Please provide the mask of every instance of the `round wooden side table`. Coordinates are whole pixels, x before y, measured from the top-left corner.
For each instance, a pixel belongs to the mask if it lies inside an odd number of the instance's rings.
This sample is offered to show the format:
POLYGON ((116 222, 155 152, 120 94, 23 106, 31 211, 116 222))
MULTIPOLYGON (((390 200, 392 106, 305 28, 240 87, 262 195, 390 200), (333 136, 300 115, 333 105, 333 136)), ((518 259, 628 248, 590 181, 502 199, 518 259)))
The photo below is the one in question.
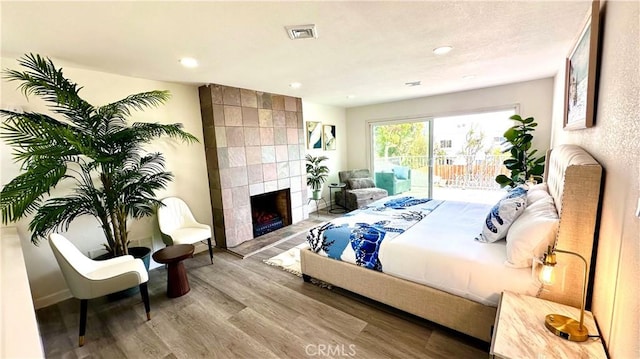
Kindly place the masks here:
POLYGON ((179 297, 189 292, 190 288, 185 267, 182 261, 187 258, 191 257, 194 252, 195 247, 191 244, 180 244, 176 245, 168 246, 154 253, 152 257, 156 262, 168 265, 168 272, 167 296, 171 298, 179 297))

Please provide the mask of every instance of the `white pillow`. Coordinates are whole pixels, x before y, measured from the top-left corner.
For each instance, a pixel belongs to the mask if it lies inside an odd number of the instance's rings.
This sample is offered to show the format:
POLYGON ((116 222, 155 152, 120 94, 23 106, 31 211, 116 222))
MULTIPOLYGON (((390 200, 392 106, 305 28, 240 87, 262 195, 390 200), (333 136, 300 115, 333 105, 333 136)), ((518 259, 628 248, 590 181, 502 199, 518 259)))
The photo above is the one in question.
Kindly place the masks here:
POLYGON ((530 187, 527 193, 527 204, 528 206, 536 202, 549 196, 548 189, 548 187, 546 183, 540 183, 542 184, 537 184, 530 187))
POLYGON ((531 267, 533 257, 540 258, 550 244, 551 246, 555 242, 559 221, 559 219, 553 199, 548 193, 546 198, 541 199, 530 205, 523 211, 522 215, 517 218, 509 229, 506 238, 507 260, 505 263, 506 266, 517 268, 531 267))
POLYGON ((548 187, 547 183, 539 183, 534 185, 528 187, 529 192, 530 191, 534 191, 541 190, 548 192, 548 187))
POLYGON ((527 202, 526 197, 527 192, 526 188, 520 187, 516 187, 508 192, 508 194, 499 201, 490 211, 486 218, 481 234, 475 238, 478 241, 488 243, 494 242, 504 238, 507 234, 509 228, 516 218, 521 215, 526 207, 527 202))

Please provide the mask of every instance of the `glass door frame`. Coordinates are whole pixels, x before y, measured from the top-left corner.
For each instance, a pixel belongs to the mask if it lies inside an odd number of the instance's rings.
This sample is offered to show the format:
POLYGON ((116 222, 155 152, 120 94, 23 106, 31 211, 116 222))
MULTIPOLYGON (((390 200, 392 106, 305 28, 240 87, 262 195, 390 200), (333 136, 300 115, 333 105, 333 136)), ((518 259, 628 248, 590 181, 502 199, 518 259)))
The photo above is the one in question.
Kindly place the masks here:
POLYGON ((428 183, 428 197, 432 199, 433 191, 433 167, 434 163, 433 156, 433 116, 420 116, 418 117, 405 117, 393 119, 379 120, 366 120, 367 126, 366 125, 367 136, 367 149, 366 154, 368 158, 370 171, 374 177, 375 175, 375 158, 373 144, 374 146, 373 130, 374 126, 395 125, 409 123, 427 123, 428 137, 428 145, 426 154, 428 171, 427 179, 428 183))

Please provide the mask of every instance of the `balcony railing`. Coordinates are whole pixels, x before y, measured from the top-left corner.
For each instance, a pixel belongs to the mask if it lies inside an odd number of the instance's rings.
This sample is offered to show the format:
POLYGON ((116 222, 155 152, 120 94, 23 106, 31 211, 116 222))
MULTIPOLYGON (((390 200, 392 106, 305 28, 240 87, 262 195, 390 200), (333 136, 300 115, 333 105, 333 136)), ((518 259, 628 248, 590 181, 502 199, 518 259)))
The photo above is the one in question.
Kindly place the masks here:
MULTIPOLYGON (((510 174, 502 162, 509 156, 503 155, 467 156, 458 155, 456 156, 438 156, 433 158, 433 176, 434 186, 454 188, 462 188, 496 190, 501 188, 495 181, 495 177, 500 174, 510 174)), ((401 156, 375 159, 375 170, 386 169, 395 165, 408 166, 412 171, 412 187, 428 186, 429 156, 401 156)))

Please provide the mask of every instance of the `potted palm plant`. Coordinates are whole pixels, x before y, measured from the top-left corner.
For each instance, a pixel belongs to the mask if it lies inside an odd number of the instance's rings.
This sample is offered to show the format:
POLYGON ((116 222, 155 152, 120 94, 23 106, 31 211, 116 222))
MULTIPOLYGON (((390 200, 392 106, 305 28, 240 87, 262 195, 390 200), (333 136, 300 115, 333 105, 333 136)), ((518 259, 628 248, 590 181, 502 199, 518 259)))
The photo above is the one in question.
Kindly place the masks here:
POLYGON ((312 156, 308 154, 305 157, 306 161, 307 183, 312 189, 312 198, 316 200, 321 198, 322 184, 326 181, 329 171, 328 167, 322 164, 323 160, 324 161, 329 159, 325 156, 312 156))
POLYGON ((115 102, 101 106, 94 106, 83 99, 79 93, 81 88, 66 78, 50 59, 28 53, 18 61, 27 71, 5 70, 5 79, 20 82, 19 89, 28 97, 32 94, 43 99, 57 118, 44 113, 0 111, 4 119, 0 129, 0 135, 14 150, 14 159, 21 164, 22 172, 2 188, 0 195, 0 207, 3 223, 14 222, 28 215, 33 215, 30 221, 31 242, 36 245, 51 232, 67 230, 71 222, 79 216, 90 215, 97 219, 106 239, 105 247, 112 256, 128 254, 127 220, 149 216, 160 203, 155 197, 155 192, 166 187, 173 177, 171 173, 164 170, 165 159, 161 153, 147 153, 143 147, 154 139, 165 136, 191 143, 198 139, 182 130, 182 124, 127 123, 132 110, 141 110, 165 103, 171 95, 166 91, 153 91, 134 94, 115 102), (49 195, 51 190, 64 183, 71 186, 71 190, 63 194, 49 195))

